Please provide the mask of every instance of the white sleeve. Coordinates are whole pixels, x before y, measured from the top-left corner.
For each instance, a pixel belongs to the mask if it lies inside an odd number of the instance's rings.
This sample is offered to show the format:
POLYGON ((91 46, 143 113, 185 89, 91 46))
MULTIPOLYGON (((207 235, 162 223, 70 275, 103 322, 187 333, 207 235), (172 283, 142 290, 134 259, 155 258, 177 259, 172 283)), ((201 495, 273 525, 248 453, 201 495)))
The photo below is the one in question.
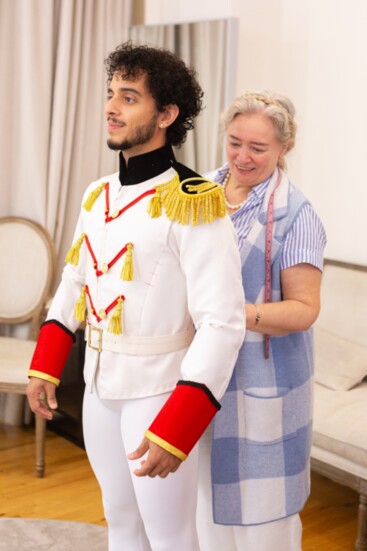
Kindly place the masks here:
MULTIPOLYGON (((86 247, 81 247, 79 261, 77 266, 66 264, 63 270, 61 281, 55 294, 47 316, 47 320, 55 320, 59 322, 74 333, 78 328, 81 322, 74 318, 74 308, 80 296, 82 289, 85 284, 86 247)), ((78 221, 73 240, 73 244, 83 232, 82 213, 78 221)))
POLYGON ((173 222, 169 238, 169 243, 177 255, 186 280, 188 301, 188 307, 196 329, 195 337, 183 361, 181 373, 183 380, 193 381, 206 385, 218 401, 227 388, 245 333, 245 301, 241 273, 241 266, 235 231, 229 217, 197 226, 185 226, 173 222))

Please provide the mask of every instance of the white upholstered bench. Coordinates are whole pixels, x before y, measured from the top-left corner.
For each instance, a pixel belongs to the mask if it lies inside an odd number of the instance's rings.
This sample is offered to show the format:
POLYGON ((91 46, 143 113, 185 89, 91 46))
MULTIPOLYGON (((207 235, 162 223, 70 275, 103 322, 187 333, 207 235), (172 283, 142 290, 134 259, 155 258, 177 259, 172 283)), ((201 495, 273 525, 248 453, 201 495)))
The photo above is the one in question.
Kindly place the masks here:
POLYGON ((358 266, 334 261, 326 261, 321 294, 321 312, 314 329, 315 335, 315 393, 313 435, 313 443, 311 455, 311 466, 313 470, 339 483, 355 489, 360 495, 355 551, 367 551, 367 267, 358 266))

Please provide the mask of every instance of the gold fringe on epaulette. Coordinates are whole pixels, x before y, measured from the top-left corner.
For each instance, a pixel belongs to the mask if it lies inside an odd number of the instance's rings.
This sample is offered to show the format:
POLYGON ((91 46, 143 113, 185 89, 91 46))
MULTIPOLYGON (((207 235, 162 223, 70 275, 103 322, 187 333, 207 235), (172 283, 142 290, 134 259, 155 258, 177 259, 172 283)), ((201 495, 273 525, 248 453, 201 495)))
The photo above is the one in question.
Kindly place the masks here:
POLYGON ((162 205, 163 197, 165 192, 172 187, 179 186, 180 182, 177 172, 172 179, 167 182, 163 184, 159 184, 156 188, 155 192, 148 204, 147 211, 151 218, 156 218, 161 216, 162 212, 162 205))
POLYGON ((156 191, 148 207, 148 211, 151 217, 156 217, 161 215, 161 205, 165 210, 168 219, 177 221, 182 224, 188 224, 197 225, 201 223, 211 223, 217 218, 223 218, 226 214, 225 200, 222 187, 216 183, 199 177, 190 178, 180 182, 177 174, 174 178, 165 184, 157 186, 156 191), (186 193, 182 191, 182 186, 188 182, 202 180, 201 184, 192 184, 187 185, 187 190, 195 193, 186 193), (160 206, 156 206, 159 200, 160 206), (153 199, 155 202, 153 206, 153 199))
POLYGON ((113 314, 109 322, 108 329, 108 331, 112 333, 117 335, 122 333, 122 303, 123 301, 121 297, 119 297, 113 314))
POLYGON ((80 296, 74 308, 74 318, 81 322, 85 320, 86 300, 86 292, 85 285, 82 289, 80 296))
POLYGON ((162 212, 162 206, 161 193, 159 189, 159 187, 157 187, 155 193, 151 199, 148 204, 147 211, 151 218, 157 218, 161 216, 162 212))
POLYGON ((127 244, 127 250, 125 254, 125 261, 123 267, 121 271, 121 279, 125 281, 132 281, 134 273, 133 266, 132 253, 133 245, 134 244, 131 243, 127 244))
POLYGON ((102 183, 98 187, 91 191, 84 203, 83 206, 85 210, 90 211, 92 208, 96 200, 99 196, 105 187, 106 186, 106 182, 102 183))
POLYGON ((69 250, 64 261, 71 264, 77 266, 79 262, 79 255, 82 244, 86 235, 85 233, 82 233, 78 239, 72 246, 69 250))

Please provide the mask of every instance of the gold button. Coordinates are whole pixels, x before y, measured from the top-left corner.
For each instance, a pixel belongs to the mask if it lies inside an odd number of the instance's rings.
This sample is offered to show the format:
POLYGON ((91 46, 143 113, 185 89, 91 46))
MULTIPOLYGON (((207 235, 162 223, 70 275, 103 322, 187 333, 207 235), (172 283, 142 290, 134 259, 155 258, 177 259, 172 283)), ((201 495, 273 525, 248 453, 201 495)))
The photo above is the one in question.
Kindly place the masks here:
POLYGON ((107 263, 102 263, 101 270, 104 274, 105 273, 109 270, 109 267, 107 263))
POLYGON ((99 313, 99 317, 102 319, 105 319, 107 316, 106 311, 104 309, 100 309, 98 313, 99 313))
POLYGON ((119 210, 114 210, 111 215, 112 218, 116 218, 119 214, 119 210))

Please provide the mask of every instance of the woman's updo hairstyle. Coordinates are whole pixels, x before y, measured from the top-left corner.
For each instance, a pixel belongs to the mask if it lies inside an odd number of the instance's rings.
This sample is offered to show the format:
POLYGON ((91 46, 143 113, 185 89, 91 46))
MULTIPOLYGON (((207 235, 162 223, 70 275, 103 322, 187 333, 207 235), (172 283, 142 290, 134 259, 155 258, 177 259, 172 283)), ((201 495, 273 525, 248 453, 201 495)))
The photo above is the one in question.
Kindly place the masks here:
MULTIPOLYGON (((221 119, 223 132, 227 131, 229 125, 237 115, 248 115, 256 113, 262 113, 270 119, 273 124, 278 140, 281 145, 286 147, 286 153, 294 147, 297 127, 294 118, 295 112, 295 108, 291 100, 285 96, 266 91, 260 92, 255 92, 247 91, 236 98, 226 109, 222 114, 221 119)), ((284 158, 280 157, 278 161, 278 166, 282 169, 286 169, 286 164, 284 158)))

